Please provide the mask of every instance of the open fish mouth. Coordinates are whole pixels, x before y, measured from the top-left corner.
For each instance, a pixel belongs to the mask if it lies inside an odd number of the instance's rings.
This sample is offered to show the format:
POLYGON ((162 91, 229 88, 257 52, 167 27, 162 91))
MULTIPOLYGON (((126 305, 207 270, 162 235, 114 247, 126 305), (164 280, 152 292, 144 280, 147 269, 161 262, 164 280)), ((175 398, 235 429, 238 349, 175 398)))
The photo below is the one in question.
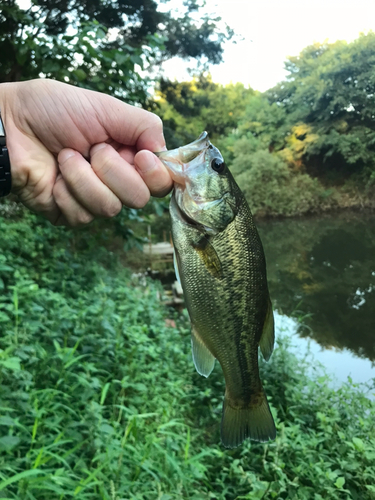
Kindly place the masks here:
POLYGON ((163 151, 153 153, 157 156, 165 160, 169 158, 179 159, 181 164, 186 164, 195 158, 203 151, 208 148, 211 144, 209 140, 208 134, 205 130, 196 140, 189 144, 172 150, 163 151))
POLYGON ((171 150, 154 153, 163 163, 169 171, 175 183, 184 185, 188 172, 200 165, 199 156, 204 155, 208 148, 212 146, 209 140, 207 132, 203 132, 196 140, 189 144, 182 147, 171 150))

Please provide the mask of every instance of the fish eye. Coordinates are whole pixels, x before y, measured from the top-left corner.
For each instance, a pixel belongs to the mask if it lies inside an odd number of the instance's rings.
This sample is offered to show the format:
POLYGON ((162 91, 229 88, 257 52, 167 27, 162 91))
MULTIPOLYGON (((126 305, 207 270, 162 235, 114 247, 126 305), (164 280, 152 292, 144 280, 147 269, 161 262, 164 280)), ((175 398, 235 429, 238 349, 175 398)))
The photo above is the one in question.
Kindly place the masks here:
POLYGON ((214 158, 211 162, 211 167, 212 169, 220 174, 224 172, 225 168, 225 163, 216 158, 214 158))

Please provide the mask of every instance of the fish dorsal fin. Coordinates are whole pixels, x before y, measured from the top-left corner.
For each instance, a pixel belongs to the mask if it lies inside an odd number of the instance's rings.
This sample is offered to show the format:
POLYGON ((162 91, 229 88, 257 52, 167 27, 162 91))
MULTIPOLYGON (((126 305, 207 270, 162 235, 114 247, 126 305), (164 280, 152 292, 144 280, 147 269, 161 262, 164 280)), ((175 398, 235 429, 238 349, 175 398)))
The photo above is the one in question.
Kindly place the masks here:
POLYGON ((275 338, 274 331, 274 318, 273 314, 272 305, 270 300, 268 297, 268 306, 264 324, 261 337, 259 343, 260 348, 263 356, 266 361, 269 360, 273 351, 275 338))
POLYGON ((219 258, 215 249, 207 237, 203 236, 198 243, 194 245, 194 248, 197 253, 207 269, 213 277, 220 279, 223 277, 222 272, 222 267, 221 262, 219 258))
POLYGON ((208 377, 212 371, 214 367, 215 362, 215 358, 206 346, 197 332, 192 325, 191 344, 192 342, 192 352, 194 364, 196 369, 199 374, 205 377, 208 377))

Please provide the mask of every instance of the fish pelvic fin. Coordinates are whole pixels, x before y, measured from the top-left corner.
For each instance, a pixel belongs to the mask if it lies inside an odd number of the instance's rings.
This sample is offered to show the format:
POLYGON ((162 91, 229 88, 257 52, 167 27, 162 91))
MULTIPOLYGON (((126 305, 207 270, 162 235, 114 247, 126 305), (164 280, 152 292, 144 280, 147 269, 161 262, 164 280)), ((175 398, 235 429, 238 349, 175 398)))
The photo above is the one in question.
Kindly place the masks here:
POLYGON ((191 338, 193 359, 195 367, 198 373, 204 377, 208 377, 212 371, 214 367, 215 362, 215 358, 206 346, 197 332, 192 325, 192 333, 191 338))
POLYGON ((265 320, 261 337, 259 343, 260 349, 265 360, 268 361, 271 356, 273 351, 275 338, 274 329, 274 317, 273 313, 272 306, 270 299, 268 297, 268 306, 265 320))
POLYGON ((247 438, 260 442, 266 442, 270 440, 274 440, 276 436, 276 430, 275 425, 267 400, 265 393, 262 389, 260 394, 255 395, 254 401, 249 403, 248 407, 236 408, 232 407, 226 392, 224 400, 221 428, 221 440, 224 447, 229 448, 234 448, 240 445, 247 438))

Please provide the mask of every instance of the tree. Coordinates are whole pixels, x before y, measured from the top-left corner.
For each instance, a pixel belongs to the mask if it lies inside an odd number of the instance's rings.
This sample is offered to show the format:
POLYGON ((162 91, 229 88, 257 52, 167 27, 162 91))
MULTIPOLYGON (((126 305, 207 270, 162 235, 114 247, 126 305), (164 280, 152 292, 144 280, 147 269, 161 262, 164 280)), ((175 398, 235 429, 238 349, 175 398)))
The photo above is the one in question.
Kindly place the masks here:
POLYGON ((200 11, 196 0, 183 1, 183 12, 162 11, 162 5, 166 2, 150 0, 31 0, 31 7, 25 10, 20 8, 15 0, 0 0, 0 41, 2 49, 0 55, 0 81, 14 81, 32 78, 42 75, 89 88, 106 92, 138 102, 144 102, 149 83, 140 70, 153 67, 174 56, 204 60, 213 63, 220 62, 222 54, 222 42, 231 35, 231 31, 223 32, 218 28, 217 20, 204 15, 197 20, 191 15, 200 11))
POLYGON ((323 175, 330 171, 334 171, 345 178, 354 173, 365 179, 375 180, 375 99, 375 33, 370 32, 366 35, 362 34, 358 39, 351 43, 340 41, 333 43, 315 44, 304 49, 299 56, 289 58, 286 67, 289 72, 286 82, 281 83, 266 93, 268 101, 285 110, 290 131, 295 126, 305 124, 306 132, 300 135, 300 140, 304 142, 306 147, 300 147, 301 154, 300 158, 311 173, 323 175))
POLYGON ((223 86, 213 82, 210 76, 203 73, 189 81, 181 82, 160 79, 157 103, 158 112, 164 121, 164 129, 167 141, 168 147, 176 147, 194 140, 204 130, 208 131, 212 141, 222 143, 224 138, 230 134, 237 127, 239 119, 243 116, 246 104, 255 91, 239 83, 223 86))

